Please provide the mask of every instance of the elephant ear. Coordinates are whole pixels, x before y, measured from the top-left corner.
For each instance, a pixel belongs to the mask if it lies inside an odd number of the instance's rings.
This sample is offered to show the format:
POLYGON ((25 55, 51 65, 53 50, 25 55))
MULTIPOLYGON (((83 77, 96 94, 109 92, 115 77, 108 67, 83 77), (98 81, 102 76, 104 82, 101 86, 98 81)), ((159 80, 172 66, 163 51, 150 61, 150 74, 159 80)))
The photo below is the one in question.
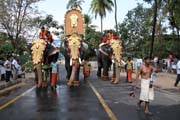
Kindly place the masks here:
POLYGON ((42 62, 43 54, 44 51, 46 47, 46 42, 42 39, 36 39, 38 40, 34 40, 32 44, 31 51, 32 49, 32 60, 34 64, 39 64, 37 63, 42 62))
POLYGON ((120 63, 121 59, 122 55, 121 57, 122 50, 122 46, 120 41, 116 39, 111 39, 110 42, 111 47, 113 51, 113 55, 114 61, 120 63))

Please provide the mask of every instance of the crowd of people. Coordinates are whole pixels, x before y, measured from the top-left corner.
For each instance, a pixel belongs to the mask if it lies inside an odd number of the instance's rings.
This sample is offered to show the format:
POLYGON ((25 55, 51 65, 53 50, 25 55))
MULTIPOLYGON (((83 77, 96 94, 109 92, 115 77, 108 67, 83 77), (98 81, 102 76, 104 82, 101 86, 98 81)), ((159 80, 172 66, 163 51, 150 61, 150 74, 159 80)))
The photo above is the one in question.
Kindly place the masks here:
POLYGON ((12 80, 16 80, 17 78, 21 78, 22 76, 22 70, 20 61, 16 56, 10 57, 9 56, 5 59, 7 60, 2 61, 1 59, 0 66, 0 81, 4 81, 5 80, 7 82, 11 82, 12 80))

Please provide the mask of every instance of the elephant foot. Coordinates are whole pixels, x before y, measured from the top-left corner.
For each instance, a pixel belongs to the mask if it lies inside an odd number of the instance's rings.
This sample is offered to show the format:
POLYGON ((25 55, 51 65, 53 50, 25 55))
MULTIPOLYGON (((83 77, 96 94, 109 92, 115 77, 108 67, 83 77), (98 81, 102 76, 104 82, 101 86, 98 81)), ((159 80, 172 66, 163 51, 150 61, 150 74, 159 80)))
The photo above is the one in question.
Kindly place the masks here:
POLYGON ((114 81, 113 84, 119 84, 119 81, 114 81))
POLYGON ((69 81, 68 78, 66 82, 68 85, 69 81))
POLYGON ((117 78, 113 77, 111 79, 111 83, 113 83, 116 79, 117 78))
POLYGON ((78 87, 80 85, 80 81, 78 80, 74 80, 73 82, 74 86, 78 87))
POLYGON ((109 80, 109 76, 102 76, 102 80, 107 81, 109 80))
POLYGON ((73 86, 73 83, 72 82, 68 80, 67 83, 68 86, 73 86))
POLYGON ((101 78, 101 74, 98 74, 97 72, 97 77, 100 78, 101 78))
POLYGON ((43 81, 41 85, 41 87, 47 87, 48 85, 49 84, 45 81, 43 81))
POLYGON ((53 91, 56 90, 56 86, 51 86, 51 90, 53 91))

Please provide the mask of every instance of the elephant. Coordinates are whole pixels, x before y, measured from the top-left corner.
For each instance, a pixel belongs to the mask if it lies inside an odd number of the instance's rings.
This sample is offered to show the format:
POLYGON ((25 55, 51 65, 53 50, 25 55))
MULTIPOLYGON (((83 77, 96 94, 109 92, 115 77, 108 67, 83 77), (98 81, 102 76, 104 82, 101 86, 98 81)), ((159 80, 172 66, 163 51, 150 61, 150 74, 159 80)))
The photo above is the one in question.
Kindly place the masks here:
POLYGON ((50 69, 49 65, 52 61, 52 60, 56 59, 56 60, 58 59, 59 49, 56 48, 49 43, 42 39, 36 39, 38 40, 34 40, 31 47, 32 53, 32 60, 34 65, 35 77, 35 78, 37 85, 38 88, 43 87, 47 87, 47 79, 49 74, 48 73, 50 69))
POLYGON ((117 36, 110 40, 110 43, 109 43, 113 52, 113 54, 111 58, 112 58, 113 66, 113 76, 111 82, 114 84, 118 84, 120 79, 120 67, 121 63, 122 51, 122 45, 120 41, 117 36))
POLYGON ((117 84, 119 82, 120 76, 120 70, 121 54, 121 42, 119 40, 115 39, 110 39, 109 42, 105 43, 101 43, 99 46, 99 48, 97 52, 97 57, 98 67, 97 76, 100 77, 101 77, 101 70, 103 67, 103 74, 102 76, 103 80, 109 80, 109 74, 108 74, 110 66, 111 66, 112 63, 113 65, 113 74, 111 82, 114 84, 117 84))
POLYGON ((111 58, 112 54, 112 50, 110 45, 106 43, 99 45, 99 49, 97 51, 97 59, 98 67, 97 76, 100 77, 101 77, 101 70, 103 67, 103 71, 102 75, 103 73, 102 77, 104 80, 108 80, 109 78, 109 73, 108 75, 109 69, 112 63, 111 58))
POLYGON ((80 84, 79 78, 80 66, 82 60, 83 60, 85 53, 85 52, 88 48, 88 45, 81 41, 81 39, 78 35, 74 33, 75 34, 73 34, 65 40, 64 41, 63 45, 62 45, 64 49, 63 56, 64 54, 65 60, 65 66, 67 73, 66 77, 67 81, 67 84, 70 86, 79 86, 80 84))

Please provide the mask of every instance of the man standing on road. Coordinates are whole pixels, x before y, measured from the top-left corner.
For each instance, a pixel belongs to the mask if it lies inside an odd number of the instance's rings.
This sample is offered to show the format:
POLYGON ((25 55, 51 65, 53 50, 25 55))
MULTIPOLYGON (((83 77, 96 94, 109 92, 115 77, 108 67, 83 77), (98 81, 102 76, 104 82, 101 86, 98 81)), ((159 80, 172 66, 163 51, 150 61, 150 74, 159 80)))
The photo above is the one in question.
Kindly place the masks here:
POLYGON ((132 79, 133 67, 133 60, 132 62, 131 57, 128 57, 128 59, 125 66, 126 71, 127 75, 127 81, 130 83, 132 83, 132 79))
POLYGON ((180 80, 180 59, 177 63, 176 67, 177 75, 176 81, 174 85, 176 88, 180 80))
POLYGON ((154 98, 154 91, 152 85, 153 84, 149 81, 151 80, 150 77, 153 71, 154 73, 156 70, 156 68, 150 65, 150 57, 145 57, 144 62, 146 63, 140 67, 137 73, 136 79, 138 82, 140 75, 141 77, 141 86, 140 99, 138 103, 137 104, 137 110, 140 111, 142 101, 143 102, 145 102, 145 113, 146 115, 150 115, 151 117, 152 113, 149 110, 149 100, 153 100, 154 98))
POLYGON ((18 65, 17 58, 18 57, 14 56, 11 64, 12 64, 12 68, 13 80, 16 80, 18 75, 18 65))
POLYGON ((11 66, 10 57, 7 57, 7 59, 4 64, 4 65, 6 69, 6 77, 5 75, 6 79, 6 82, 10 82, 11 70, 11 66))

